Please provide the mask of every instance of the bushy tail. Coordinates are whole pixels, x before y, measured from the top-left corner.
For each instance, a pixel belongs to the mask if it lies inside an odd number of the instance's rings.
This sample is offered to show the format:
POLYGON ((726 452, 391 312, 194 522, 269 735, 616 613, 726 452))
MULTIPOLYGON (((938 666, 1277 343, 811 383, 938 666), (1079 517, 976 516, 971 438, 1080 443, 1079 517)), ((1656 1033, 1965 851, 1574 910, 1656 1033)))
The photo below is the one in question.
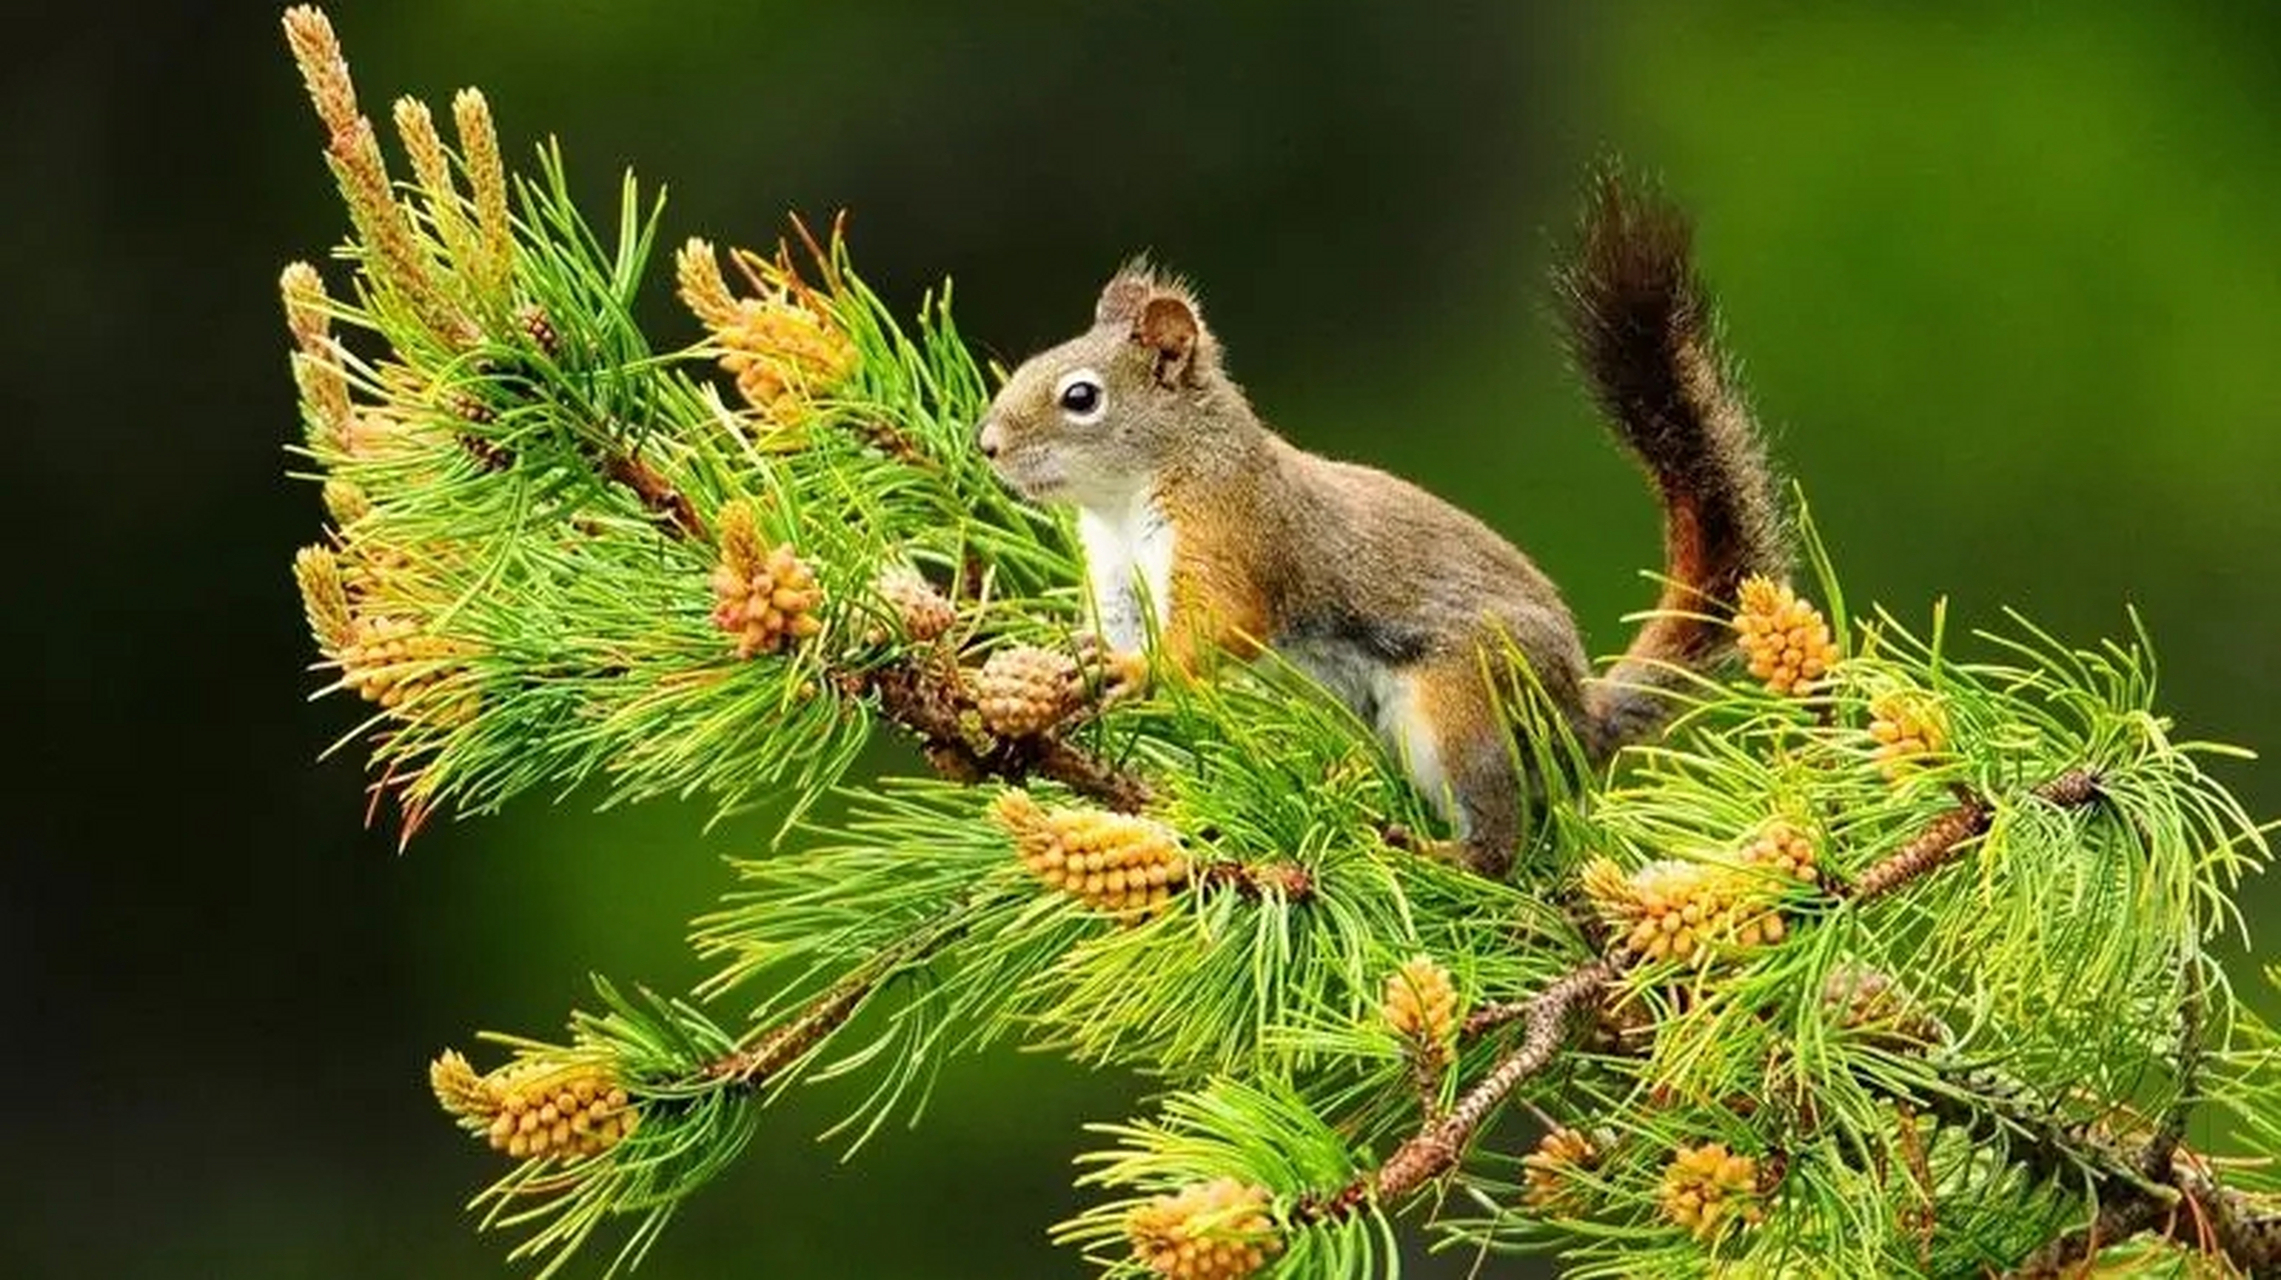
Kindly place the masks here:
POLYGON ((1578 250, 1555 278, 1571 355, 1620 436, 1651 472, 1664 506, 1667 584, 1656 609, 1615 667, 1592 686, 1587 702, 1589 736, 1598 755, 1658 730, 1671 708, 1658 691, 1676 684, 1679 669, 1702 670, 1726 654, 1733 638, 1723 620, 1743 580, 1753 574, 1785 575, 1789 553, 1764 448, 1746 404, 1715 342, 1715 315, 1691 261, 1691 227, 1682 212, 1659 197, 1629 192, 1611 167, 1595 177, 1578 250))

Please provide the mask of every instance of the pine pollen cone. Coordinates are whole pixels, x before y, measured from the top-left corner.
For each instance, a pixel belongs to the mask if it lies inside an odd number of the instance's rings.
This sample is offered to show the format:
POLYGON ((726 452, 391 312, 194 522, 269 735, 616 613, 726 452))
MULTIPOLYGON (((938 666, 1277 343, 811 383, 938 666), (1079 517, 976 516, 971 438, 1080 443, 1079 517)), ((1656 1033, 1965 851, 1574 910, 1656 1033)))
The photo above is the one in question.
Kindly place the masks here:
POLYGON ((1458 993, 1448 970, 1430 957, 1418 956, 1401 965, 1387 978, 1381 1005, 1381 1015, 1395 1033, 1422 1046, 1444 1047, 1454 1036, 1458 1025, 1458 993))
POLYGON ((460 1053, 448 1050, 431 1064, 430 1081, 440 1105, 467 1130, 483 1135, 490 1146, 514 1159, 585 1159, 605 1152, 636 1130, 640 1114, 622 1085, 606 1067, 591 1061, 526 1058, 480 1076, 460 1053))
POLYGON ((1051 888, 1059 889, 1098 910, 1121 915, 1142 915, 1161 909, 1174 892, 1186 886, 1190 870, 1172 830, 1147 818, 1101 810, 1043 807, 1021 789, 1004 792, 992 805, 992 818, 1013 836, 1016 849, 1024 864, 1051 888))
POLYGON ((1545 1133, 1534 1151, 1523 1159, 1523 1204, 1536 1213, 1553 1216, 1574 1214, 1582 1210, 1582 1190, 1577 1175, 1596 1166, 1602 1155, 1599 1148, 1590 1137, 1574 1129, 1556 1128, 1545 1133))
POLYGON ((737 297, 730 292, 711 244, 694 238, 676 255, 679 296, 707 327, 721 354, 720 366, 735 377, 741 395, 765 420, 778 425, 794 425, 804 418, 817 395, 829 392, 854 374, 860 355, 826 300, 803 281, 783 249, 771 260, 740 249, 732 255, 758 296, 737 297))
POLYGON ((1896 782, 1940 753, 1947 743, 1947 726, 1939 705, 1929 695, 1892 691, 1873 700, 1870 707, 1871 720, 1867 730, 1876 743, 1872 756, 1887 779, 1896 782))
POLYGON ((1770 905, 1760 876, 1749 869, 1713 862, 1666 860, 1649 863, 1627 877, 1612 861, 1598 857, 1584 868, 1581 885, 1630 953, 1649 961, 1668 959, 1706 966, 1723 952, 1777 943, 1787 932, 1781 915, 1770 905))
POLYGON ((1045 732, 1066 717, 1077 704, 1080 691, 1080 670, 1074 657, 1055 651, 1027 645, 1004 648, 992 654, 974 677, 973 687, 977 710, 986 729, 1007 738, 1027 738, 1045 732))
POLYGON ((812 637, 823 629, 815 611, 824 597, 810 567, 795 555, 790 543, 782 543, 764 554, 760 550, 756 519, 751 503, 740 501, 723 506, 720 517, 720 560, 710 577, 716 603, 711 618, 717 627, 737 638, 736 652, 739 659, 777 651, 787 643, 812 637))
POLYGON ((1819 875, 1813 843, 1804 832, 1786 823, 1777 822, 1765 827, 1745 850, 1744 857, 1749 864, 1777 872, 1787 878, 1809 884, 1818 883, 1819 875))
POLYGON ((1135 1206, 1127 1216, 1126 1229, 1136 1257, 1153 1272, 1170 1280, 1242 1280, 1259 1272, 1283 1245, 1270 1213, 1268 1192, 1229 1177, 1193 1185, 1135 1206))
POLYGON ((402 616, 362 615, 352 618, 346 639, 332 655, 340 670, 342 683, 367 701, 405 716, 417 715, 444 724, 461 724, 474 716, 478 702, 470 690, 437 704, 430 699, 461 667, 470 647, 462 641, 428 632, 418 623, 402 616))
POLYGON ((1733 1153, 1722 1143, 1680 1148, 1664 1171, 1658 1203, 1664 1217, 1706 1243, 1717 1238, 1736 1222, 1755 1226, 1765 1218, 1756 1159, 1733 1153))
POLYGON ((1799 598, 1790 586, 1754 574, 1741 585, 1734 626, 1751 675, 1779 695, 1802 694, 1823 678, 1840 657, 1823 614, 1809 602, 1799 598))

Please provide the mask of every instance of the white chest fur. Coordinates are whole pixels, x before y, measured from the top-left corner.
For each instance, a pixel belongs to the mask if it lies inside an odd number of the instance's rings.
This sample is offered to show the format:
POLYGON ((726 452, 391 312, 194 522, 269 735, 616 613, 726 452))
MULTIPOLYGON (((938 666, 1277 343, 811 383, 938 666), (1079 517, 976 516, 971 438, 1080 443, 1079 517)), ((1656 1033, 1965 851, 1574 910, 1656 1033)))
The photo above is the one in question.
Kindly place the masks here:
POLYGON ((1093 606, 1101 638, 1116 651, 1136 651, 1143 646, 1152 627, 1160 628, 1168 617, 1174 534, 1171 524, 1152 500, 1142 493, 1120 507, 1103 510, 1080 507, 1078 523, 1093 606))

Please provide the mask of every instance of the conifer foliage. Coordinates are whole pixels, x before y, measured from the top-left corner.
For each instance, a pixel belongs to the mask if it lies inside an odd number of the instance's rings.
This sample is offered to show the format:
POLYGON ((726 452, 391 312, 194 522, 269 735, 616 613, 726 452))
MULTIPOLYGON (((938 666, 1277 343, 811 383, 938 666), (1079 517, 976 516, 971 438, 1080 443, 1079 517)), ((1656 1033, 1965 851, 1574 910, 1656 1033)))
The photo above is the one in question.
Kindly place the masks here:
POLYGON ((1157 1084, 1145 1117, 1105 1127, 1084 1178, 1100 1201, 1055 1231, 1113 1276, 1370 1276, 1397 1268, 1396 1219, 1463 1250, 1554 1252, 1576 1276, 2061 1274, 2091 1259, 2153 1270, 2281 1268, 2281 1213, 2271 1169, 2213 1154, 2211 1141, 2266 1149, 2281 1132, 2275 1035, 2237 999, 2209 949, 2240 926, 2232 891, 2268 857, 2260 829, 2201 767, 2222 749, 2173 738, 2144 640, 2076 648, 2019 621, 1968 639, 1847 612, 1826 558, 1810 591, 1758 580, 1729 603, 1744 664, 1685 689, 1672 733, 1593 773, 1539 706, 1517 705, 1548 813, 1512 884, 1490 883, 1418 851, 1436 822, 1360 723, 1271 659, 1203 681, 1121 669, 1089 643, 1067 525, 1008 496, 969 443, 989 390, 939 295, 904 322, 862 284, 837 233, 763 255, 689 241, 669 270, 690 327, 657 343, 633 321, 636 293, 657 284, 657 206, 628 181, 608 235, 571 204, 557 150, 509 172, 482 94, 454 99, 450 140, 417 100, 390 113, 410 176, 393 174, 326 17, 306 6, 284 16, 351 226, 329 271, 296 262, 281 277, 307 464, 329 523, 293 563, 328 688, 361 699, 375 806, 394 809, 407 839, 434 814, 486 814, 525 792, 789 801, 782 846, 737 864, 738 884, 694 929, 715 976, 681 1000, 599 989, 558 1041, 493 1036, 488 1070, 446 1051, 430 1076, 442 1110, 506 1163, 478 1207, 550 1273, 583 1256, 598 1271, 637 1263, 680 1203, 752 1142, 770 1101, 803 1081, 859 1073, 874 1087, 840 1132, 853 1144, 918 1104, 946 1059, 1003 1040, 1139 1069, 1157 1084), (854 778, 856 752, 878 734, 916 746, 906 777, 854 778), (836 789, 848 816, 809 818, 836 789))

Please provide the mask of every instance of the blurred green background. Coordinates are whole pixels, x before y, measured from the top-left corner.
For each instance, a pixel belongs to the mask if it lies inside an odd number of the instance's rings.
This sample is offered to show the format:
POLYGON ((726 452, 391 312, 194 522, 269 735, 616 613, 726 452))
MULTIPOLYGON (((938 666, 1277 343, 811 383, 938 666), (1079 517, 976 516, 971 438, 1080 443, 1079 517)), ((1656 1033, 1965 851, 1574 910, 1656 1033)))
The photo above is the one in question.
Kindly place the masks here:
MULTIPOLYGON (((2281 360, 2279 8, 2136 4, 1851 6, 1252 4, 1009 5, 353 1, 333 6, 369 109, 478 82, 489 91, 514 155, 555 131, 598 215, 626 164, 673 188, 665 235, 768 243, 783 211, 851 209, 857 261, 886 295, 912 303, 941 274, 956 276, 963 326, 1007 362, 1081 324, 1099 278, 1139 247, 1193 274, 1255 402, 1300 443, 1397 468, 1491 518, 1563 581, 1599 652, 1618 648, 1658 551, 1652 503, 1562 372, 1544 316, 1543 274, 1588 159, 1607 150, 1662 176, 1700 218, 1702 254, 1784 466, 1804 483, 1853 593, 1919 619, 1940 594, 1967 625, 2014 605, 2074 639, 2121 634, 2136 603, 2164 649, 2167 701, 2189 734, 2261 744, 2276 738, 2281 360)), ((0 945, 17 990, 6 1034, 0 1273, 12 1276, 486 1276, 507 1270, 457 1207, 496 1167, 437 1116, 420 1079, 428 1055, 484 1026, 550 1032, 585 994, 587 970, 679 990, 699 973, 679 938, 769 827, 744 821, 699 837, 700 810, 521 806, 503 819, 433 829, 400 858, 388 833, 362 831, 359 763, 314 758, 357 714, 313 688, 287 561, 319 519, 314 492, 281 476, 296 427, 272 282, 285 259, 320 254, 343 228, 270 4, 60 10, 8 46, 0 162, 10 545, 11 836, 0 945)), ((1047 1246, 1086 1121, 1128 1115, 1134 1084, 1009 1052, 952 1066, 923 1129, 888 1132, 851 1167, 810 1140, 845 1097, 803 1097, 773 1113, 735 1175, 689 1206, 644 1276, 1078 1276, 1077 1259, 1047 1246)), ((2229 772, 2256 813, 2281 812, 2281 774, 2257 764, 2229 772)), ((662 343, 689 336, 660 279, 650 305, 662 343)), ((2246 900, 2254 927, 2277 905, 2260 884, 2246 900)))

